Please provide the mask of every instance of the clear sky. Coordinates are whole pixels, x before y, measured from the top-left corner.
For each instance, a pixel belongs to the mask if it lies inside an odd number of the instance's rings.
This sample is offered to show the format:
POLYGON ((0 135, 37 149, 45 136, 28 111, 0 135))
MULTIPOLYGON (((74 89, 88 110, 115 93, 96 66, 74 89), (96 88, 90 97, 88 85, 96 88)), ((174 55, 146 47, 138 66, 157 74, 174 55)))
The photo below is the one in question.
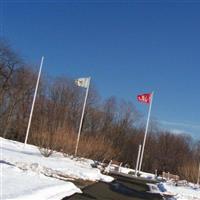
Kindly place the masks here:
POLYGON ((34 1, 8 1, 0 0, 0 10, 1 36, 5 37, 12 45, 28 62, 37 63, 39 64, 41 56, 45 55, 44 71, 52 76, 56 75, 65 75, 74 78, 86 76, 92 76, 92 84, 94 84, 103 98, 114 96, 133 102, 145 116, 147 112, 147 106, 139 104, 136 99, 136 95, 140 93, 155 91, 155 96, 152 109, 152 117, 158 120, 164 127, 177 133, 183 131, 187 132, 200 139, 200 45, 200 1, 185 1, 185 4, 180 1, 138 1, 34 1))

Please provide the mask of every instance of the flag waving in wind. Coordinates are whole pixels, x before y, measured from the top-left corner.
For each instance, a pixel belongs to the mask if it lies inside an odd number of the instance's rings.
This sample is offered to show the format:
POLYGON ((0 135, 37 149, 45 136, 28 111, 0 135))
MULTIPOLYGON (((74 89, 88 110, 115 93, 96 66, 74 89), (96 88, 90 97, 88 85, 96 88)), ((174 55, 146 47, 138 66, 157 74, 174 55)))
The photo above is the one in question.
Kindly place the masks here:
POLYGON ((142 94, 137 96, 137 100, 140 102, 148 104, 152 101, 151 100, 152 94, 150 93, 146 93, 148 94, 142 94))
POLYGON ((90 80, 90 78, 79 78, 75 80, 75 84, 80 87, 88 88, 90 80))

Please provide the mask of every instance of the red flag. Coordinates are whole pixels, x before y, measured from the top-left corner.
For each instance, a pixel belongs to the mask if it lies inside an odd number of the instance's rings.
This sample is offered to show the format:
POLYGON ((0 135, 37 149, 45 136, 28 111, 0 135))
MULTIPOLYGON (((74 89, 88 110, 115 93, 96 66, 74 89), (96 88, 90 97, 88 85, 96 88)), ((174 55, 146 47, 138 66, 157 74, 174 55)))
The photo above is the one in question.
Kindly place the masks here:
POLYGON ((151 98, 152 94, 150 93, 146 94, 142 94, 137 96, 137 100, 140 102, 148 104, 151 102, 151 98))

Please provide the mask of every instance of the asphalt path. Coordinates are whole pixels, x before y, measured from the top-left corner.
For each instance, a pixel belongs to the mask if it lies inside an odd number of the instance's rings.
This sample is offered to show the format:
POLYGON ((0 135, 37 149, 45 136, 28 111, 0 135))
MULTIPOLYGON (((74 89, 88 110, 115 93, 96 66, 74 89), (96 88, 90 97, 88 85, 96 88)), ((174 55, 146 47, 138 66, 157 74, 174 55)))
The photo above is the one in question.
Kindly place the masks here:
POLYGON ((134 181, 129 178, 125 178, 121 179, 116 178, 116 180, 110 183, 99 182, 89 186, 83 189, 83 193, 81 194, 76 194, 70 197, 66 197, 62 199, 64 200, 68 200, 66 199, 73 200, 95 200, 93 199, 100 200, 149 200, 160 200, 162 199, 161 195, 157 194, 151 194, 147 192, 148 188, 145 184, 146 183, 134 183, 134 181))

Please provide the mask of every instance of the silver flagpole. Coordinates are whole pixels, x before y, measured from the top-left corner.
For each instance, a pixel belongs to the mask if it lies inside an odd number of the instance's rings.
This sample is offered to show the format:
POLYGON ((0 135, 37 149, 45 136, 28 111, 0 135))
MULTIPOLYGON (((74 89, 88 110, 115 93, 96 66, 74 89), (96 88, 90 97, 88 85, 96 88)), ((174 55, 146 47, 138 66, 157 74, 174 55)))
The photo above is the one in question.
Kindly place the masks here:
POLYGON ((142 164, 144 151, 146 140, 148 129, 150 117, 151 110, 153 99, 154 92, 152 92, 151 95, 151 100, 149 108, 147 122, 145 132, 144 138, 143 142, 141 155, 139 167, 139 173, 141 170, 142 164))
POLYGON ((82 127, 83 121, 85 110, 87 100, 89 89, 91 77, 89 77, 88 80, 88 86, 86 90, 86 93, 84 103, 82 112, 81 119, 79 127, 77 140, 76 145, 75 152, 75 156, 77 156, 77 152, 80 138, 81 131, 82 127))
POLYGON ((42 55, 42 59, 41 60, 39 72, 36 84, 36 86, 33 99, 31 110, 29 118, 28 126, 27 128, 25 140, 24 145, 28 144, 27 143, 29 132, 31 124, 32 116, 34 108, 36 98, 37 94, 37 92, 39 84, 40 77, 42 69, 44 57, 42 55))
POLYGON ((137 159, 135 171, 135 175, 136 177, 137 173, 139 162, 141 150, 141 143, 139 146, 137 159))

